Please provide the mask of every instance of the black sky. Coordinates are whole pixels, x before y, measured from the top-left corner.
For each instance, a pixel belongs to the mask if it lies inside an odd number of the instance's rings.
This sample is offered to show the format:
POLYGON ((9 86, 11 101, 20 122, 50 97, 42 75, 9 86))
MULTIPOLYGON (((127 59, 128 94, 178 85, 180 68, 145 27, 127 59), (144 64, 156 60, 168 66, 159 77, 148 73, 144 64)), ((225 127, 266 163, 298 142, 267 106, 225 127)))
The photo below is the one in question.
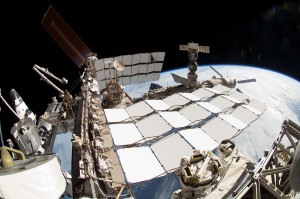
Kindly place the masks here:
MULTIPOLYGON (((53 80, 60 89, 70 89, 70 85, 79 77, 79 69, 59 47, 41 25, 42 17, 51 4, 91 50, 98 54, 98 58, 154 51, 166 51, 165 61, 163 66, 164 70, 180 68, 188 64, 187 53, 178 51, 178 46, 193 41, 203 45, 209 45, 211 49, 211 54, 199 54, 198 65, 215 64, 240 64, 258 66, 280 72, 299 80, 300 76, 300 1, 263 1, 259 3, 255 1, 199 1, 193 3, 187 1, 166 5, 162 2, 141 1, 137 3, 98 1, 87 0, 81 1, 40 0, 32 1, 12 2, 2 8, 1 18, 2 22, 2 65, 0 85, 4 98, 10 103, 9 93, 11 88, 15 88, 19 93, 32 111, 39 115, 43 113, 52 96, 58 96, 57 92, 43 81, 39 77, 32 69, 34 63, 44 67, 57 76, 67 78, 70 82, 68 86, 63 86, 53 80)), ((1 101, 2 110, 0 115, 3 132, 8 135, 12 124, 18 121, 1 101)))

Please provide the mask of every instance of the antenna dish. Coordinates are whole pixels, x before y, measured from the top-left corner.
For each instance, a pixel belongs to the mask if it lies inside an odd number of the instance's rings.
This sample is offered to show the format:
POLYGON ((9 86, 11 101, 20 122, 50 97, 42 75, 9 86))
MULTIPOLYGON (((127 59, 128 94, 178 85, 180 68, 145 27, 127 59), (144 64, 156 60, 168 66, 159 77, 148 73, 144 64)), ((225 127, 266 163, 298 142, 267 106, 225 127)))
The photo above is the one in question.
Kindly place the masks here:
POLYGON ((114 68, 119 71, 123 71, 125 67, 125 66, 122 61, 118 60, 114 60, 113 63, 114 68))

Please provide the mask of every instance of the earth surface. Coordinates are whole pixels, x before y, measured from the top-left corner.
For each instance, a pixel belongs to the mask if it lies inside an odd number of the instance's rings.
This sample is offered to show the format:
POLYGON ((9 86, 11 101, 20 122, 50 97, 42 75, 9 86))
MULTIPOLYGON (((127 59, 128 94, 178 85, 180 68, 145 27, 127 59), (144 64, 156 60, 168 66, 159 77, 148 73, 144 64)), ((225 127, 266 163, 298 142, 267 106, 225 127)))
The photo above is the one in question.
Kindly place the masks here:
MULTIPOLYGON (((229 65, 213 65, 214 68, 225 77, 231 77, 240 80, 256 78, 256 82, 245 83, 236 85, 244 94, 261 102, 268 106, 266 114, 254 125, 246 129, 238 136, 234 140, 240 152, 248 156, 254 162, 258 162, 263 155, 264 151, 269 150, 280 131, 282 122, 286 119, 290 119, 299 124, 300 124, 300 82, 288 76, 276 72, 253 66, 229 65)), ((144 182, 138 183, 132 185, 136 197, 146 199, 160 198, 165 199, 170 198, 173 192, 180 188, 179 182, 174 173, 163 177, 144 182)), ((71 141, 71 132, 57 135, 54 145, 54 152, 58 154, 61 160, 62 169, 67 172, 71 173, 71 152, 72 148, 71 141)), ((165 87, 178 84, 172 80, 171 72, 183 77, 187 77, 188 69, 186 68, 179 69, 162 72, 158 81, 153 82, 165 87)), ((132 97, 139 97, 148 92, 151 82, 140 84, 125 86, 125 91, 132 97)), ((219 76, 208 66, 199 66, 197 71, 199 81, 210 79, 214 76, 219 76)))

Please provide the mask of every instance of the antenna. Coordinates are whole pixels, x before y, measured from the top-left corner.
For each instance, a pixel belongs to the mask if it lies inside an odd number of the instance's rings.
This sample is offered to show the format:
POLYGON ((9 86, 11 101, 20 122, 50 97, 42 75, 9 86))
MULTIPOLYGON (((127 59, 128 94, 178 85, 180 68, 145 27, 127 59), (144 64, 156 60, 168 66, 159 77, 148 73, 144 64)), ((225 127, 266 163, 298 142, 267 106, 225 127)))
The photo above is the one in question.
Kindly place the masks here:
MULTIPOLYGON (((210 68, 216 72, 220 77, 223 77, 223 75, 217 71, 214 67, 210 66, 210 68)), ((227 75, 228 77, 228 74, 227 75)))
POLYGON ((113 63, 113 67, 118 71, 123 71, 125 67, 122 61, 118 60, 114 60, 113 63))

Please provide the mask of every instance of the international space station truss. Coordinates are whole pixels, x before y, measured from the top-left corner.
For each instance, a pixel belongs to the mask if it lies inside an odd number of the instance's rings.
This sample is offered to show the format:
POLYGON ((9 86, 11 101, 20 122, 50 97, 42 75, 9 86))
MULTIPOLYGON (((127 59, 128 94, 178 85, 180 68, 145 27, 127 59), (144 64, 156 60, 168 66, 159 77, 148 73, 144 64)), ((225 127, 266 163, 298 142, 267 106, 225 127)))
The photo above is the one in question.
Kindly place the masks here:
MULTIPOLYGON (((212 87, 190 89, 189 92, 176 92, 158 99, 144 99, 135 103, 130 103, 123 107, 104 107, 100 94, 104 89, 112 95, 112 99, 119 103, 122 89, 122 85, 126 85, 158 80, 165 56, 165 52, 157 52, 143 53, 98 59, 79 38, 52 7, 50 6, 41 24, 74 62, 80 68, 85 66, 80 95, 76 100, 75 122, 72 141, 73 145, 72 160, 72 181, 74 197, 113 198, 125 197, 123 190, 127 190, 126 194, 134 196, 129 184, 142 182, 166 175, 178 170, 182 157, 191 156, 194 151, 214 151, 226 140, 232 140, 257 124, 270 114, 266 105, 234 89, 219 84, 212 87), (113 82, 113 89, 108 86, 113 82)), ((276 153, 280 155, 282 151, 288 154, 298 141, 289 138, 293 134, 299 141, 299 135, 293 131, 288 134, 285 129, 282 134, 286 134, 293 147, 287 148, 277 144, 280 151, 274 148, 270 154, 253 173, 251 180, 246 181, 250 186, 240 187, 241 194, 245 194, 249 188, 254 187, 255 195, 259 197, 259 184, 266 185, 267 189, 273 189, 272 194, 283 195, 276 188, 278 184, 285 188, 285 182, 278 181, 277 173, 289 168, 288 165, 272 171, 272 180, 265 180, 264 175, 270 171, 263 172, 262 168, 271 168, 271 165, 278 165, 276 153)), ((242 157, 244 163, 241 170, 235 174, 234 183, 224 183, 222 196, 227 196, 229 192, 234 197, 243 195, 234 195, 233 189, 237 189, 241 179, 249 168, 247 163, 252 161, 239 152, 235 158, 242 157)), ((194 88, 196 84, 195 80, 196 60, 198 51, 209 53, 209 47, 205 46, 201 47, 192 45, 193 52, 191 56, 189 85, 194 88)), ((204 164, 208 164, 210 158, 206 158, 204 164)), ((294 125, 287 125, 288 129, 294 125)))

